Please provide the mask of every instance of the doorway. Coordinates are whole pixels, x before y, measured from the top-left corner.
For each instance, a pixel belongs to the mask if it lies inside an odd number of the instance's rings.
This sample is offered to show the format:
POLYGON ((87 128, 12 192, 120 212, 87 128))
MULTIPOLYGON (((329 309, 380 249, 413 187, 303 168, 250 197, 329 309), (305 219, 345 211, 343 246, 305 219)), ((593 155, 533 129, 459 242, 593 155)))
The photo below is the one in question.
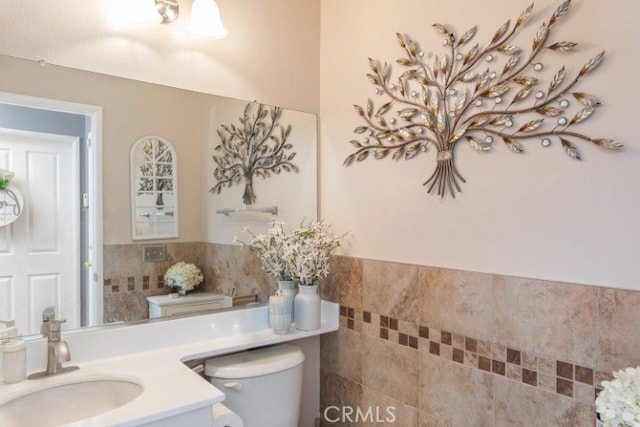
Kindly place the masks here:
POLYGON ((42 311, 46 306, 55 305, 57 318, 66 318, 65 329, 102 324, 103 317, 102 300, 102 243, 100 157, 101 111, 99 107, 0 93, 0 129, 0 164, 0 168, 12 170, 16 175, 13 180, 25 197, 25 207, 23 216, 9 226, 0 228, 0 318, 14 318, 22 334, 39 333, 42 311))

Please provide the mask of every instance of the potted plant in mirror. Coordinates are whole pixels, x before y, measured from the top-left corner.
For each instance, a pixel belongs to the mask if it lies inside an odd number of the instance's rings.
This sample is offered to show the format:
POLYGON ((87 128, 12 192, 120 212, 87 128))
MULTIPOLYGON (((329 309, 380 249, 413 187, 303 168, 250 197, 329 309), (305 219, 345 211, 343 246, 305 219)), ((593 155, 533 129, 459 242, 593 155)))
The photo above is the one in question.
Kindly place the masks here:
POLYGON ((177 288, 178 296, 183 296, 194 289, 202 283, 205 278, 199 268, 193 264, 189 264, 181 261, 170 267, 166 272, 164 276, 164 282, 166 286, 173 288, 177 288))
POLYGON ((633 368, 629 367, 625 369, 614 372, 612 381, 602 381, 603 390, 598 393, 596 400, 597 423, 598 427, 631 427, 640 425, 640 366, 633 368))
POLYGON ((320 328, 320 298, 318 290, 318 285, 321 280, 328 276, 330 269, 330 258, 334 250, 338 247, 343 236, 336 237, 333 233, 329 224, 322 220, 305 222, 297 229, 292 232, 285 246, 285 257, 290 261, 292 277, 298 284, 298 293, 294 300, 294 321, 297 330, 315 330, 320 328))

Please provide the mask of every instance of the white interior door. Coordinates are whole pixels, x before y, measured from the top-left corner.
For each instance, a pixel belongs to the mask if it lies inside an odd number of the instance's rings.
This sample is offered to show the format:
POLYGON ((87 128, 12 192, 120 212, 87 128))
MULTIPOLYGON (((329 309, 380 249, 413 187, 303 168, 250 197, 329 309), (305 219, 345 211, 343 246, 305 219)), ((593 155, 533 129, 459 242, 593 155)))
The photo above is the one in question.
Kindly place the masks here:
POLYGON ((48 306, 55 306, 57 318, 67 318, 66 328, 80 327, 80 214, 78 138, 58 135, 0 129, 0 167, 15 172, 12 182, 24 196, 24 210, 21 216, 10 225, 0 228, 0 318, 15 319, 20 332, 24 334, 39 333, 42 310, 48 306))

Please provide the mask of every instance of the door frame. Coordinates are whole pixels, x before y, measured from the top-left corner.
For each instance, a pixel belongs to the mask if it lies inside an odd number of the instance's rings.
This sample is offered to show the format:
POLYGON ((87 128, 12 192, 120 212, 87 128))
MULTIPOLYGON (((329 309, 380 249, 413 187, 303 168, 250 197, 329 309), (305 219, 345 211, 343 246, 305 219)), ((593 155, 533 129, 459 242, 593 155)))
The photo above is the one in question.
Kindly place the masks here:
POLYGON ((88 200, 89 214, 87 218, 89 222, 87 229, 89 259, 79 260, 81 264, 78 268, 84 263, 87 268, 82 268, 83 274, 89 274, 88 281, 88 300, 92 302, 87 309, 89 326, 103 325, 103 233, 102 210, 102 107, 98 106, 16 94, 0 91, 0 102, 9 104, 46 110, 83 115, 88 118, 90 126, 90 143, 88 147, 88 169, 94 173, 88 173, 88 187, 89 195, 88 200))

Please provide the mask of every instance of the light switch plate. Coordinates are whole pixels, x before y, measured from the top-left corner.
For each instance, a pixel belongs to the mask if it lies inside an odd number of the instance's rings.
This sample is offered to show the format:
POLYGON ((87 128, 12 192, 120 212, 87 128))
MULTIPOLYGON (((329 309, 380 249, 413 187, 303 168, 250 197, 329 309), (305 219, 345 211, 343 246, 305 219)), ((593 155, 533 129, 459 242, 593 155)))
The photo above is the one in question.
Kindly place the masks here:
POLYGON ((143 245, 143 262, 161 262, 167 260, 166 251, 166 245, 143 245))

